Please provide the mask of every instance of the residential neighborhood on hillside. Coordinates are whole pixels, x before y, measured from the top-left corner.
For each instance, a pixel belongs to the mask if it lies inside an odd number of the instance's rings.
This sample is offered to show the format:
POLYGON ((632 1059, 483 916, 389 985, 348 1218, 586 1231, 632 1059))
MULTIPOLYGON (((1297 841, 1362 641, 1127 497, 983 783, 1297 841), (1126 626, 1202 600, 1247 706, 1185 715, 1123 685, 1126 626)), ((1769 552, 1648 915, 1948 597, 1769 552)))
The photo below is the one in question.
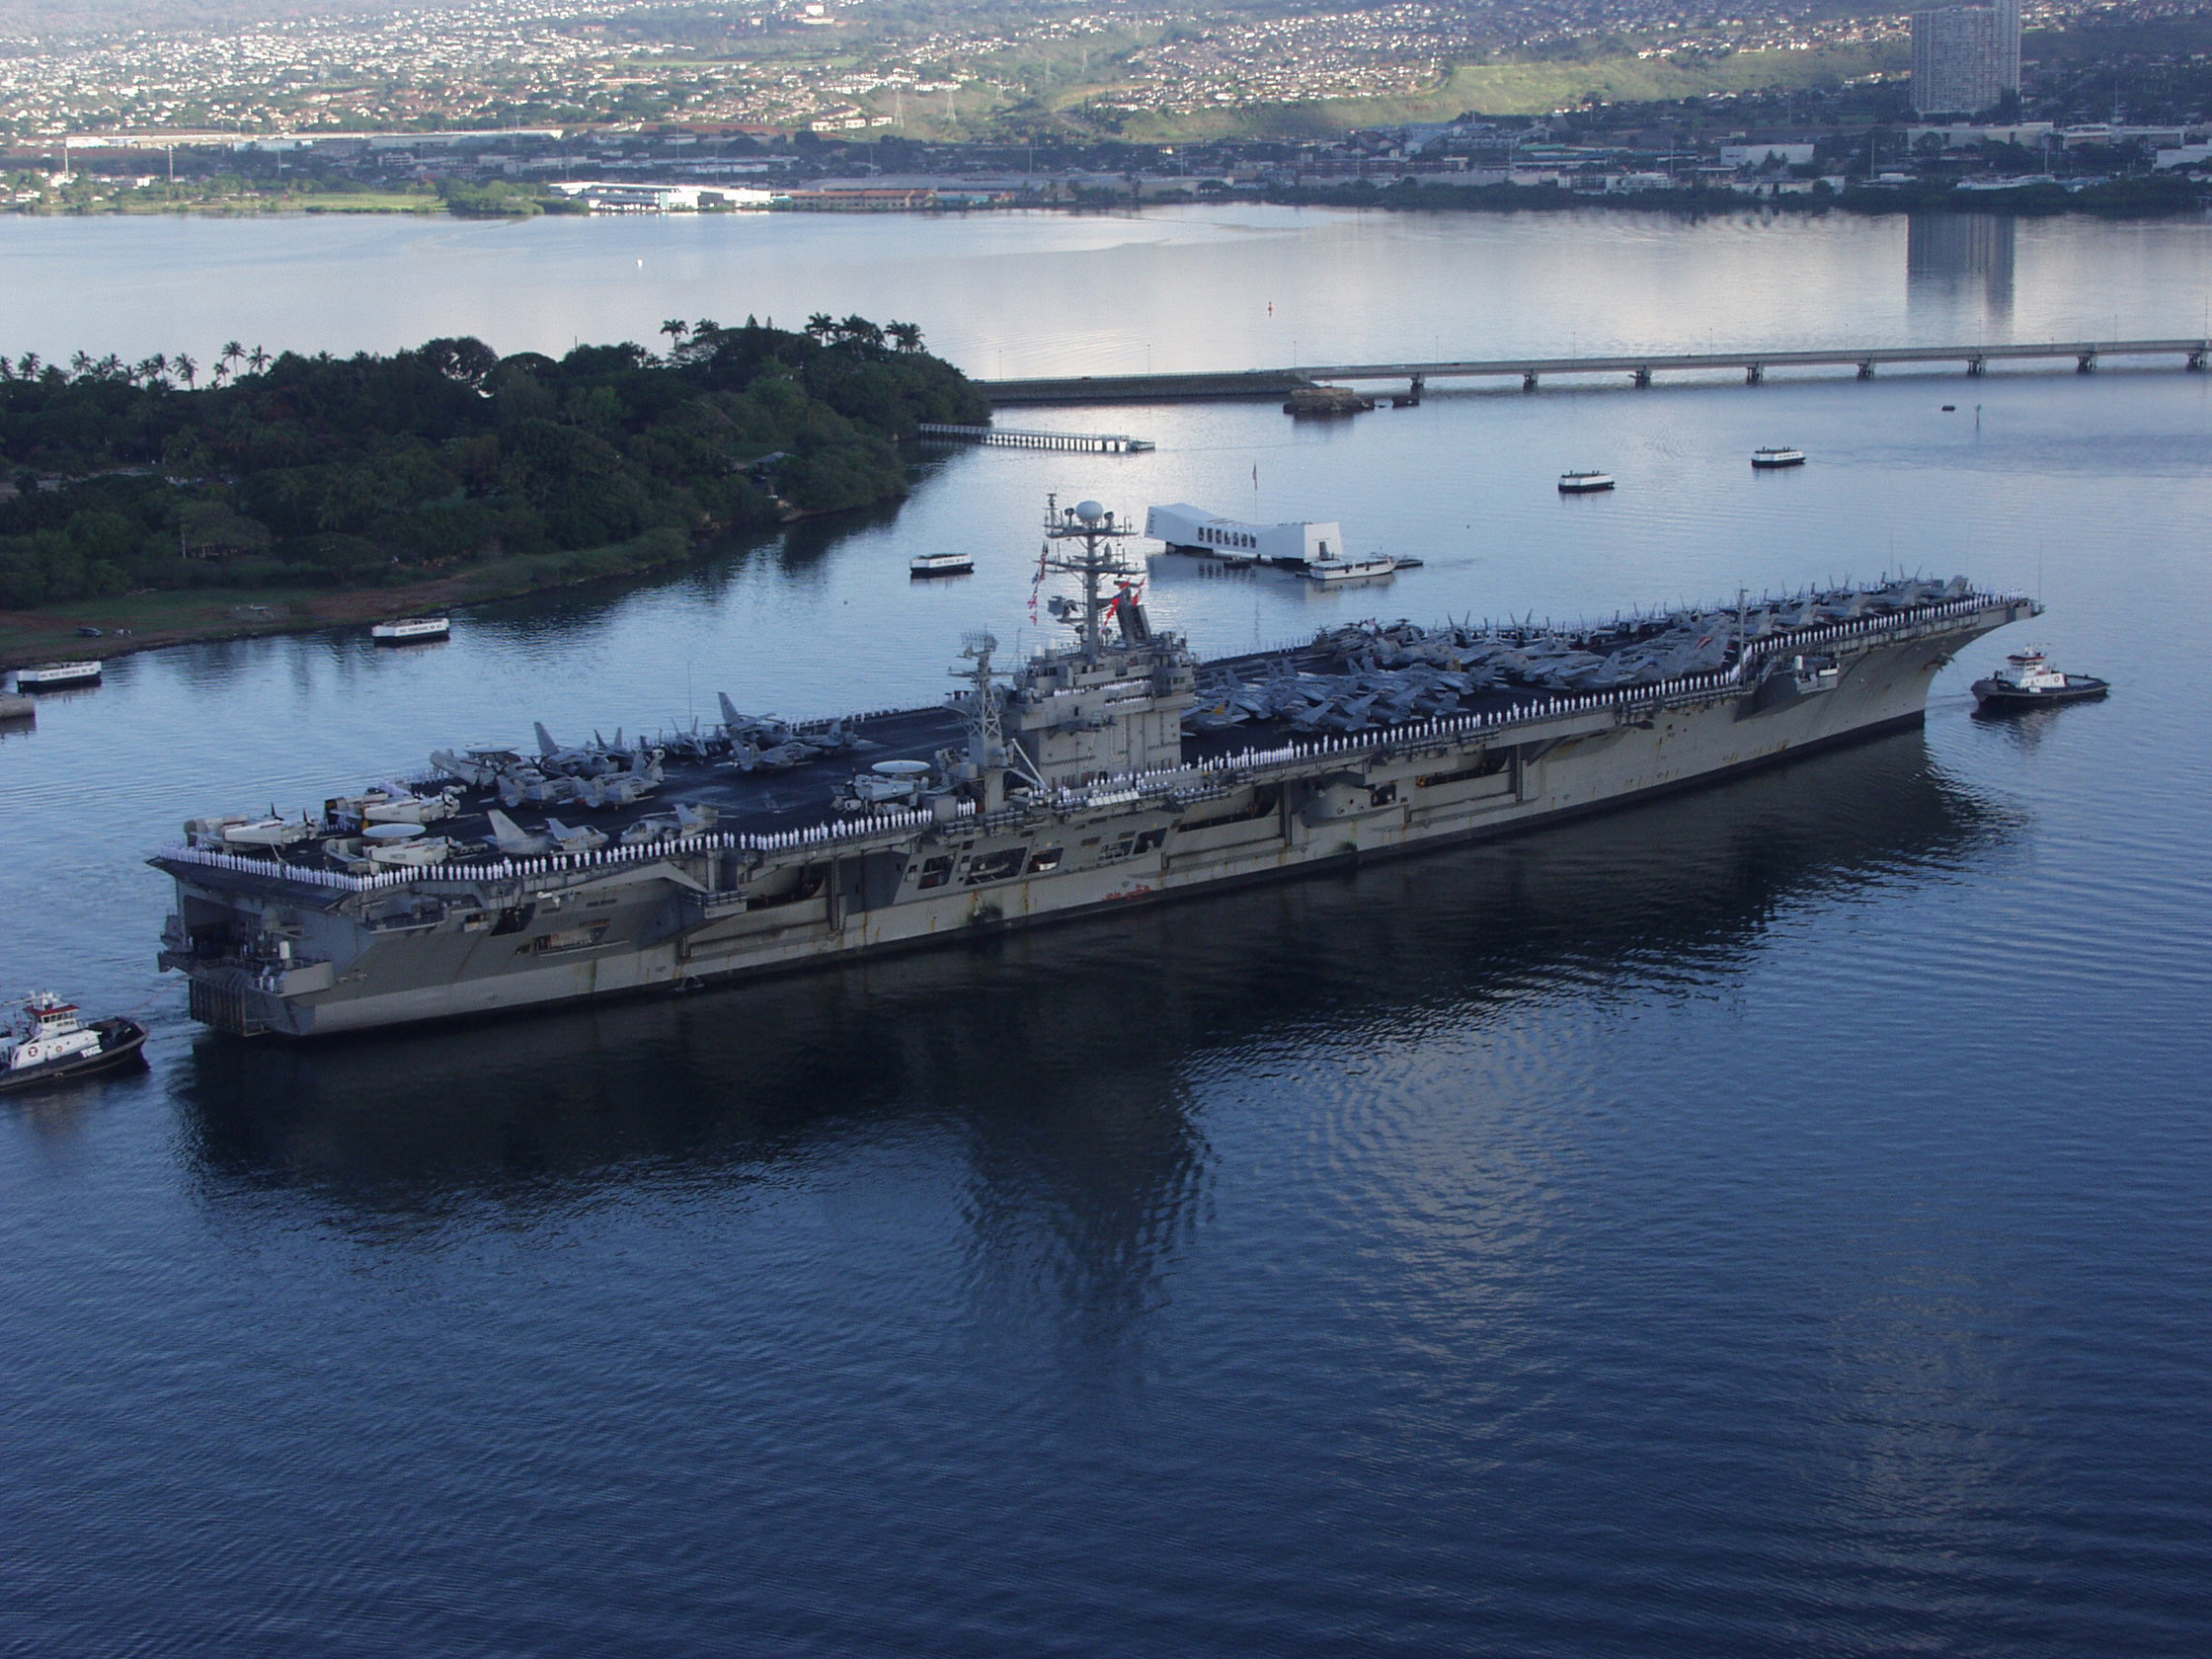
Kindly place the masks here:
POLYGON ((2212 94, 2212 13, 2142 0, 1845 15, 1811 6, 1730 17, 1629 0, 1480 8, 1422 0, 1324 11, 1225 10, 1188 18, 1108 0, 1016 23, 996 12, 898 0, 796 0, 770 7, 481 0, 453 8, 20 36, 0 54, 0 167, 14 211, 248 210, 534 212, 983 206, 1395 189, 1442 201, 1441 192, 1533 187, 1584 197, 1718 191, 1819 199, 1883 191, 2071 191, 2201 174, 2212 94))

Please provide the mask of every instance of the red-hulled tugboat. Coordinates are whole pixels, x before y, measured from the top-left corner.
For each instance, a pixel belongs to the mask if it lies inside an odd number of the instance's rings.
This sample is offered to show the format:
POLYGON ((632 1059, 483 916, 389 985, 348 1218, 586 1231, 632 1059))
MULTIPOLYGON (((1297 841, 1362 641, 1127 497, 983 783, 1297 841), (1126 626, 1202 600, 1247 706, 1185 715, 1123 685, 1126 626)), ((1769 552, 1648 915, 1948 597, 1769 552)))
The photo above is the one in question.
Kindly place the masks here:
POLYGON ((2070 674, 2052 669, 2040 650, 2013 654, 1994 675, 1974 682, 1970 690, 1985 709, 2021 708, 2103 697, 2109 689, 2109 681, 2093 676, 2070 674))
POLYGON ((0 1093, 142 1062, 141 1049, 148 1035, 144 1024, 120 1016, 84 1023, 77 1008, 49 992, 39 992, 26 999, 0 1039, 0 1093))

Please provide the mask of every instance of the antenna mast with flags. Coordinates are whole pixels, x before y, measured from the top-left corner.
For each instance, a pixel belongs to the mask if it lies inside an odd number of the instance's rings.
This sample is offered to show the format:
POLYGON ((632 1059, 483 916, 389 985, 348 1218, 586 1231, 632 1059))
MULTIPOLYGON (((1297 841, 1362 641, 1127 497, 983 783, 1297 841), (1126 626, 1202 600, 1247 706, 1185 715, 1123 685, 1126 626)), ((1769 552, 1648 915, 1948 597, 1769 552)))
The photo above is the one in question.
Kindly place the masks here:
POLYGON ((1103 651, 1103 618, 1129 596, 1130 582, 1144 574, 1141 568, 1123 561, 1116 544, 1136 531, 1096 501, 1087 500, 1070 509, 1058 509, 1056 498, 1049 496, 1045 529, 1047 544, 1039 567, 1076 576, 1083 586, 1080 601, 1057 598, 1049 602, 1055 616, 1078 629, 1084 659, 1095 662, 1103 651), (1102 583, 1115 578, 1117 592, 1110 597, 1102 593, 1102 583))

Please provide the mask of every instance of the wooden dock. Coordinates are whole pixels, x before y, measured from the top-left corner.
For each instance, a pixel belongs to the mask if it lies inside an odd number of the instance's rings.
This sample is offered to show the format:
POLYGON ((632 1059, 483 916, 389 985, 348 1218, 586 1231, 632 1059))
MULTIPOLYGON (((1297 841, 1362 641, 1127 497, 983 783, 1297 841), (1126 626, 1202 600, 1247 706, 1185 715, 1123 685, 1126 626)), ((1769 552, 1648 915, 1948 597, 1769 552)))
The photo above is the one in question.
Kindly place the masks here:
POLYGON ((953 441, 1047 450, 1100 453, 1128 453, 1148 451, 1154 448, 1152 441, 1124 434, 1087 434, 1037 431, 933 423, 917 423, 917 432, 923 436, 953 441))

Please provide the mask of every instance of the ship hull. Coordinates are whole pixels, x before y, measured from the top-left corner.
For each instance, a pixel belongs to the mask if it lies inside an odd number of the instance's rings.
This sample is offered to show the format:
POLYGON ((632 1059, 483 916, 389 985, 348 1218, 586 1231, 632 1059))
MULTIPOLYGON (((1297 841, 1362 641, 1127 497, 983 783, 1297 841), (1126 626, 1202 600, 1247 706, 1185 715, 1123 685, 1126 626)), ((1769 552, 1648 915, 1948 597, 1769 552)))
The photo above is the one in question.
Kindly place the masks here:
MULTIPOLYGON (((541 877, 511 892, 438 903, 439 918, 422 925, 358 921, 334 908, 298 915, 299 965, 269 971, 164 958, 192 974, 195 1017, 238 1033, 308 1037, 471 1017, 829 965, 864 955, 928 948, 983 935, 1508 834, 1635 803, 1920 722, 1929 685, 1961 641, 2014 619, 1996 606, 1902 638, 1878 638, 1842 653, 1834 688, 1803 696, 1788 687, 1729 685, 1652 704, 1585 706, 1476 734, 1374 736, 1241 773, 1190 800, 1161 797, 929 827, 884 844, 825 845, 735 876, 724 855, 581 871, 557 885, 541 877)), ((175 867, 181 892, 205 907, 239 900, 229 883, 175 867)))

